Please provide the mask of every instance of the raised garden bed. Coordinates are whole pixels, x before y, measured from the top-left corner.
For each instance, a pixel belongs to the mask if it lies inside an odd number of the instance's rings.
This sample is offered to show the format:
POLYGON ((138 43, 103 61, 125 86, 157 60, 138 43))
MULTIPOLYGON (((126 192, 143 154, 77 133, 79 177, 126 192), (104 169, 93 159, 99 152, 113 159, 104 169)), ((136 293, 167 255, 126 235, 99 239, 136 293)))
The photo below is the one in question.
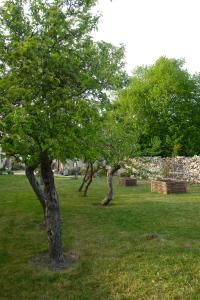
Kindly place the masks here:
POLYGON ((185 181, 181 181, 170 179, 164 179, 162 180, 152 180, 151 183, 151 192, 157 192, 165 194, 176 193, 186 193, 187 191, 187 185, 185 181))
POLYGON ((122 186, 136 186, 137 184, 137 180, 136 178, 126 177, 121 177, 119 180, 119 184, 122 186))

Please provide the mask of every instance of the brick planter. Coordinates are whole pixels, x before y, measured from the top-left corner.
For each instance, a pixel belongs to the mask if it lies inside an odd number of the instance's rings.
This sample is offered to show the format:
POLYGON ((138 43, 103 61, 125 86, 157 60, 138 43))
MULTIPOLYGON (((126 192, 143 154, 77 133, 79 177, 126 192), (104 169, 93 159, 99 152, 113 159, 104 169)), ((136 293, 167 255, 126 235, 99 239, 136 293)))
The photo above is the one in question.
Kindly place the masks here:
POLYGON ((119 180, 119 184, 122 186, 136 186, 137 184, 137 179, 135 178, 125 177, 121 177, 119 180))
POLYGON ((161 180, 152 180, 151 183, 151 192, 157 192, 165 194, 176 193, 183 193, 187 192, 187 188, 186 183, 185 181, 178 181, 170 179, 165 179, 161 180))

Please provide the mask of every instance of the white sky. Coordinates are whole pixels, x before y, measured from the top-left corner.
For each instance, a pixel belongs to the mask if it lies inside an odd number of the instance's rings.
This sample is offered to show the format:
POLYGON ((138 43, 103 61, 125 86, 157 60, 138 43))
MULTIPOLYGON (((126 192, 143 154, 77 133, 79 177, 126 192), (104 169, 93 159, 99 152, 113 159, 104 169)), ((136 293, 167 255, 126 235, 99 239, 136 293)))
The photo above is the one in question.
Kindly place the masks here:
POLYGON ((190 73, 200 72, 200 0, 114 0, 111 2, 108 0, 99 0, 98 9, 103 15, 100 21, 98 32, 94 34, 96 40, 103 40, 118 45, 121 43, 125 44, 126 51, 127 71, 130 73, 136 66, 150 64, 154 63, 160 56, 164 55, 170 58, 185 58, 186 62, 185 66, 190 73))

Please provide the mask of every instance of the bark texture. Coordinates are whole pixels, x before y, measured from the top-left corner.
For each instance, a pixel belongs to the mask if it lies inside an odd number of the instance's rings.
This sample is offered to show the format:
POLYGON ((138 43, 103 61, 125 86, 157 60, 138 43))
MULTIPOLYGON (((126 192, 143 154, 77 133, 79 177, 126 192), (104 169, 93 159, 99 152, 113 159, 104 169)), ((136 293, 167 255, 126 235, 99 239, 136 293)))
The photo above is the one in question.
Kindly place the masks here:
POLYGON ((100 170, 101 166, 99 164, 95 169, 93 163, 90 163, 89 167, 90 166, 87 177, 86 178, 85 184, 86 184, 84 191, 84 194, 83 194, 85 198, 87 195, 87 194, 89 187, 91 184, 93 180, 93 178, 95 174, 96 173, 100 170))
POLYGON ((112 168, 108 169, 107 174, 107 179, 108 191, 107 195, 103 200, 101 204, 103 205, 101 206, 106 206, 112 201, 113 197, 113 176, 116 171, 120 169, 120 165, 117 165, 112 168))
POLYGON ((93 163, 90 163, 90 170, 88 178, 87 183, 84 190, 84 194, 83 194, 85 198, 87 196, 87 192, 89 187, 92 182, 94 173, 93 163))
POLYGON ((86 169, 86 173, 85 174, 82 182, 80 187, 79 188, 79 192, 83 191, 83 196, 86 197, 87 195, 87 194, 89 187, 91 184, 93 180, 93 178, 95 174, 96 173, 102 168, 104 168, 99 165, 98 164, 96 168, 95 169, 94 164, 93 162, 89 162, 86 169))
POLYGON ((37 164, 30 166, 26 166, 25 172, 30 184, 38 199, 39 200, 43 210, 44 218, 44 223, 47 223, 45 222, 46 206, 46 197, 44 191, 42 190, 40 185, 36 178, 35 174, 34 173, 35 169, 37 168, 38 164, 37 164))
POLYGON ((51 167, 52 162, 49 158, 47 152, 43 152, 41 155, 41 172, 44 184, 44 190, 46 198, 46 225, 47 229, 48 241, 49 255, 52 263, 56 265, 60 265, 64 264, 64 258, 62 250, 61 233, 61 225, 59 205, 58 197, 55 186, 54 177, 51 167))
POLYGON ((89 168, 90 166, 88 163, 86 170, 83 180, 78 190, 80 193, 82 191, 84 186, 88 179, 89 168))

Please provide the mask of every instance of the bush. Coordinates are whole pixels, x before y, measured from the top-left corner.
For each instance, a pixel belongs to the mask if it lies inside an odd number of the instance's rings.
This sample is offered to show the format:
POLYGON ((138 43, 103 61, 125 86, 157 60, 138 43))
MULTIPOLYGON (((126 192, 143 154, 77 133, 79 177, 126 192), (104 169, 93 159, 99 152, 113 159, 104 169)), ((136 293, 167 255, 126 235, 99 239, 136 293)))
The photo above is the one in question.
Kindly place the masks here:
POLYGON ((78 167, 77 169, 73 168, 74 169, 68 169, 68 175, 72 175, 70 176, 76 175, 80 175, 80 168, 78 167))
POLYGON ((25 170, 25 168, 23 164, 15 161, 12 163, 12 170, 14 171, 25 170))
POLYGON ((102 176, 106 176, 106 170, 105 169, 101 169, 97 171, 97 176, 102 177, 102 176))
POLYGON ((12 170, 8 170, 7 173, 9 175, 14 175, 14 172, 12 170))
POLYGON ((80 171, 80 175, 85 175, 86 171, 86 168, 81 168, 80 171))
POLYGON ((120 173, 120 177, 130 177, 130 173, 127 171, 123 171, 125 172, 120 173))
POLYGON ((10 170, 0 170, 0 175, 14 175, 14 173, 10 170))

